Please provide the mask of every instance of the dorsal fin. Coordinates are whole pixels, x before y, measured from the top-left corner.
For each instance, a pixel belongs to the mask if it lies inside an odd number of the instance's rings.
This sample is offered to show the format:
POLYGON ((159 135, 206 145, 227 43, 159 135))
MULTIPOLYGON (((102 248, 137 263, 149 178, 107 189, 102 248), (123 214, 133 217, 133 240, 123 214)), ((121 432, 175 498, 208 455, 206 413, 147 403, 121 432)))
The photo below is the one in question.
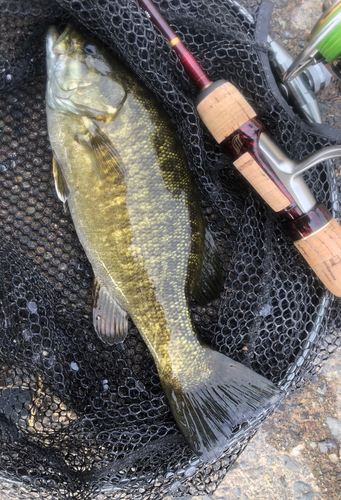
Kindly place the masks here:
POLYGON ((96 332, 101 339, 103 341, 110 344, 122 342, 127 334, 128 324, 127 314, 114 299, 111 297, 106 288, 95 279, 93 291, 93 324, 96 332))
POLYGON ((194 285, 191 295, 197 301, 199 305, 204 305, 218 298, 222 287, 223 279, 221 264, 217 250, 212 236, 207 227, 205 233, 204 250, 202 266, 200 277, 194 285))

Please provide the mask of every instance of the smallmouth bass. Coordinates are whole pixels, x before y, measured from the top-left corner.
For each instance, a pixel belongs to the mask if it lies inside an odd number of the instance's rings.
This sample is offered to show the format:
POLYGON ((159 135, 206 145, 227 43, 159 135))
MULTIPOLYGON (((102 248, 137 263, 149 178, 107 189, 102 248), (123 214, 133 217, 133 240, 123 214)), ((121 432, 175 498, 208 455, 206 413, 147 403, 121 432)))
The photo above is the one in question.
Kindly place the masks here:
POLYGON ((203 219, 197 193, 180 143, 167 116, 150 92, 118 61, 111 56, 99 42, 84 38, 73 26, 69 25, 60 36, 54 26, 49 29, 47 37, 47 67, 48 77, 46 94, 48 130, 54 156, 53 170, 57 195, 68 206, 80 241, 92 266, 95 277, 93 315, 94 328, 102 340, 110 343, 122 341, 127 333, 127 314, 132 318, 154 358, 161 381, 177 423, 191 447, 205 462, 215 459, 225 450, 233 428, 258 414, 263 409, 278 400, 279 390, 269 381, 240 364, 204 345, 197 337, 192 323, 189 306, 190 296, 204 305, 218 296, 223 281, 219 259, 213 239, 203 219))

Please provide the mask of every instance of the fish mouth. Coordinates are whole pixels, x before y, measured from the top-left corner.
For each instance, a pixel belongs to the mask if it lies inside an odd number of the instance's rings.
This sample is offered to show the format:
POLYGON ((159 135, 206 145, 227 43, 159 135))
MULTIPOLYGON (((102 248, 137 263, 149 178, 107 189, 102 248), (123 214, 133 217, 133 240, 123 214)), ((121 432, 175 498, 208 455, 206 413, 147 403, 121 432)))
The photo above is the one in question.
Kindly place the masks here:
MULTIPOLYGON (((60 61, 59 56, 68 52, 70 43, 67 38, 73 25, 68 25, 60 36, 55 26, 49 26, 46 37, 47 72, 48 76, 48 88, 51 94, 55 93, 59 94, 60 90, 64 96, 65 92, 70 98, 70 92, 76 90, 79 85, 75 85, 70 88, 65 88, 65 84, 61 78, 62 68, 60 61), (54 92, 51 91, 53 87, 54 92)), ((51 104, 53 100, 51 96, 51 104)))
POLYGON ((50 26, 48 30, 46 40, 48 54, 52 54, 57 55, 65 53, 68 51, 70 44, 67 39, 71 32, 73 28, 72 24, 68 24, 64 30, 59 36, 56 26, 50 26))

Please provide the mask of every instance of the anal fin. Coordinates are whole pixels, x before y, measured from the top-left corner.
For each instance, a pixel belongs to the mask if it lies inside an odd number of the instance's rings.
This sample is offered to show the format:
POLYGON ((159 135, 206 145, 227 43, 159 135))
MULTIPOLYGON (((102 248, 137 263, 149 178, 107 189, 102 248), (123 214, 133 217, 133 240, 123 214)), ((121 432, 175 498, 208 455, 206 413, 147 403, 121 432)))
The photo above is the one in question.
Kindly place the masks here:
POLYGON ((204 305, 218 298, 222 287, 223 278, 220 260, 213 238, 207 227, 205 233, 204 250, 201 273, 199 278, 196 283, 195 283, 191 292, 192 297, 197 301, 199 305, 204 305))
POLYGON ((110 295, 105 287, 103 286, 95 279, 93 293, 93 324, 96 332, 103 342, 111 344, 122 342, 127 334, 128 324, 127 314, 114 299, 110 295))

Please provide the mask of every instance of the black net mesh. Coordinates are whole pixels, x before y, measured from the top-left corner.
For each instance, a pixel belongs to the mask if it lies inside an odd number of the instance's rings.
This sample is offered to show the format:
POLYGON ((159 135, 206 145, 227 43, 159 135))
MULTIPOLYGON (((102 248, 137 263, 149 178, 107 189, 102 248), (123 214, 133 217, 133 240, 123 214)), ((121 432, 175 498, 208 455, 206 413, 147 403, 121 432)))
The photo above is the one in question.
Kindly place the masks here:
MULTIPOLYGON (((203 212, 217 244, 224 271, 224 291, 220 300, 201 308, 193 302, 193 316, 202 339, 280 385, 286 393, 305 382, 340 341, 341 302, 330 295, 306 266, 273 214, 264 207, 200 125, 193 102, 197 93, 169 47, 134 0, 36 0, 6 1, 0 1, 0 327, 0 498, 158 499, 169 493, 176 495, 212 493, 267 414, 237 430, 223 458, 210 465, 201 464, 186 444, 174 422, 159 381, 154 362, 136 328, 131 323, 126 341, 113 347, 104 345, 92 330, 92 270, 79 243, 71 219, 55 196, 52 174, 52 155, 47 135, 44 98, 45 78, 44 39, 48 25, 55 22, 60 28, 70 21, 85 30, 91 31, 123 59, 155 93, 171 117, 182 142, 200 192, 203 212)), ((156 0, 158 7, 213 79, 225 78, 238 86, 264 121, 277 143, 296 159, 341 140, 333 129, 304 125, 285 104, 273 85, 267 65, 266 25, 258 6, 248 7, 258 21, 258 27, 225 0, 156 0)), ((306 176, 313 193, 338 217, 339 190, 333 167, 322 163, 306 176)))

